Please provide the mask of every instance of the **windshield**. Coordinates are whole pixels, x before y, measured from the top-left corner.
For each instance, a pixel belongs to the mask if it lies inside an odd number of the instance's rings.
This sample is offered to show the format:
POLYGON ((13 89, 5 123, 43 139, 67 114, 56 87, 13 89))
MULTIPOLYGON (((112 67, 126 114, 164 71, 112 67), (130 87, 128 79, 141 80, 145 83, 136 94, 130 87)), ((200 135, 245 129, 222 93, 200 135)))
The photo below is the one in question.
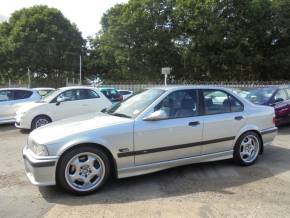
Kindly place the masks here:
POLYGON ((121 116, 123 117, 134 118, 136 117, 151 104, 159 97, 165 92, 165 90, 157 89, 150 89, 143 91, 124 101, 114 106, 106 112, 112 115, 121 116))
POLYGON ((258 89, 248 90, 248 92, 245 98, 253 103, 258 104, 265 104, 269 101, 275 90, 276 89, 270 88, 260 88, 262 89, 258 89))
POLYGON ((62 89, 58 89, 50 92, 46 95, 45 95, 41 101, 47 102, 48 103, 60 94, 63 90, 62 89))

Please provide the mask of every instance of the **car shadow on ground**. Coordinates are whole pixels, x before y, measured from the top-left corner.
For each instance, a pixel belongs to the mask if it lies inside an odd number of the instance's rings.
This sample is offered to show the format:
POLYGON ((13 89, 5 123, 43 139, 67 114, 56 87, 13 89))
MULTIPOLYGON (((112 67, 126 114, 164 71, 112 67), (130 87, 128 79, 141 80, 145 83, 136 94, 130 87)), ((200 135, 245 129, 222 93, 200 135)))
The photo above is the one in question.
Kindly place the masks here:
POLYGON ((28 134, 32 131, 30 130, 22 129, 18 129, 17 126, 16 128, 14 124, 1 124, 0 127, 0 132, 6 132, 15 130, 15 131, 19 130, 20 133, 24 134, 28 134))
POLYGON ((290 124, 286 125, 283 125, 278 127, 278 134, 281 135, 290 135, 290 124))
POLYGON ((283 173, 290 170, 290 144, 289 149, 275 146, 268 146, 255 164, 249 167, 243 167, 235 165, 232 160, 228 160, 201 164, 194 164, 170 169, 155 173, 136 177, 121 179, 112 179, 97 193, 87 196, 80 197, 71 195, 64 192, 56 187, 40 187, 39 190, 45 200, 51 203, 55 203, 68 205, 111 204, 147 200, 151 199, 166 198, 204 192, 215 192, 228 195, 236 194, 227 188, 236 187, 272 177, 283 173))

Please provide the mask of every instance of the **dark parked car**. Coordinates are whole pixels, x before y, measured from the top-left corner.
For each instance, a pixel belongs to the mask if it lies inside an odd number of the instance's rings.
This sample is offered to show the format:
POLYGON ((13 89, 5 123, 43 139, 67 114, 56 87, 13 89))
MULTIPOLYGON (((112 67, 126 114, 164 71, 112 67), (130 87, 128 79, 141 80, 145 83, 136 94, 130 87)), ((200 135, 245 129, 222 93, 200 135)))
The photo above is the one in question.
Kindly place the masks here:
POLYGON ((275 122, 277 126, 288 123, 290 123, 290 87, 270 87, 266 88, 259 88, 247 90, 243 92, 244 97, 248 100, 256 104, 272 106, 275 108, 275 113, 276 115, 275 122))
POLYGON ((101 90, 100 91, 114 104, 114 103, 118 103, 122 101, 123 101, 123 96, 119 93, 117 89, 113 88, 107 88, 103 87, 99 89, 101 90))

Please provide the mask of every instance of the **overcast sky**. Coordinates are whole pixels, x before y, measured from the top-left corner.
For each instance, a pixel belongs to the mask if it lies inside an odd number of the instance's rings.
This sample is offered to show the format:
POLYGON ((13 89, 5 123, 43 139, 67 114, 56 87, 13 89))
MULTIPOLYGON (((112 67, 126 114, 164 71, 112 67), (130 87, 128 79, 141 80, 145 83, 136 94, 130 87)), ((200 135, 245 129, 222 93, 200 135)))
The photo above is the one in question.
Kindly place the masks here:
POLYGON ((50 7, 54 7, 58 9, 72 22, 76 24, 83 35, 83 37, 91 36, 95 34, 101 28, 100 23, 101 18, 103 13, 112 6, 118 3, 128 2, 125 0, 0 0, 0 18, 8 17, 16 10, 18 10, 24 7, 30 7, 34 5, 47 5, 50 7))

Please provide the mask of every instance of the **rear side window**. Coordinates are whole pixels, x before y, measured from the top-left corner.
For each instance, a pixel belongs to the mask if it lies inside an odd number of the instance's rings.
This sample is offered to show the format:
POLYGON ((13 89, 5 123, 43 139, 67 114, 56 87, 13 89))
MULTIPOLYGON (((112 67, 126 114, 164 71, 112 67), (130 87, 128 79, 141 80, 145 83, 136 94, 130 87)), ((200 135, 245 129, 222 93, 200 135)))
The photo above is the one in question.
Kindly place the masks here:
POLYGON ((243 111, 243 107, 242 103, 232 96, 223 91, 219 90, 204 90, 202 91, 203 95, 204 107, 204 111, 206 115, 219 114, 223 113, 236 112, 243 111))
POLYGON ((32 91, 20 90, 15 90, 14 93, 14 100, 17 100, 26 99, 32 96, 33 92, 32 91))
POLYGON ((2 90, 4 91, 0 91, 0 102, 8 101, 13 100, 13 91, 11 90, 2 90))

